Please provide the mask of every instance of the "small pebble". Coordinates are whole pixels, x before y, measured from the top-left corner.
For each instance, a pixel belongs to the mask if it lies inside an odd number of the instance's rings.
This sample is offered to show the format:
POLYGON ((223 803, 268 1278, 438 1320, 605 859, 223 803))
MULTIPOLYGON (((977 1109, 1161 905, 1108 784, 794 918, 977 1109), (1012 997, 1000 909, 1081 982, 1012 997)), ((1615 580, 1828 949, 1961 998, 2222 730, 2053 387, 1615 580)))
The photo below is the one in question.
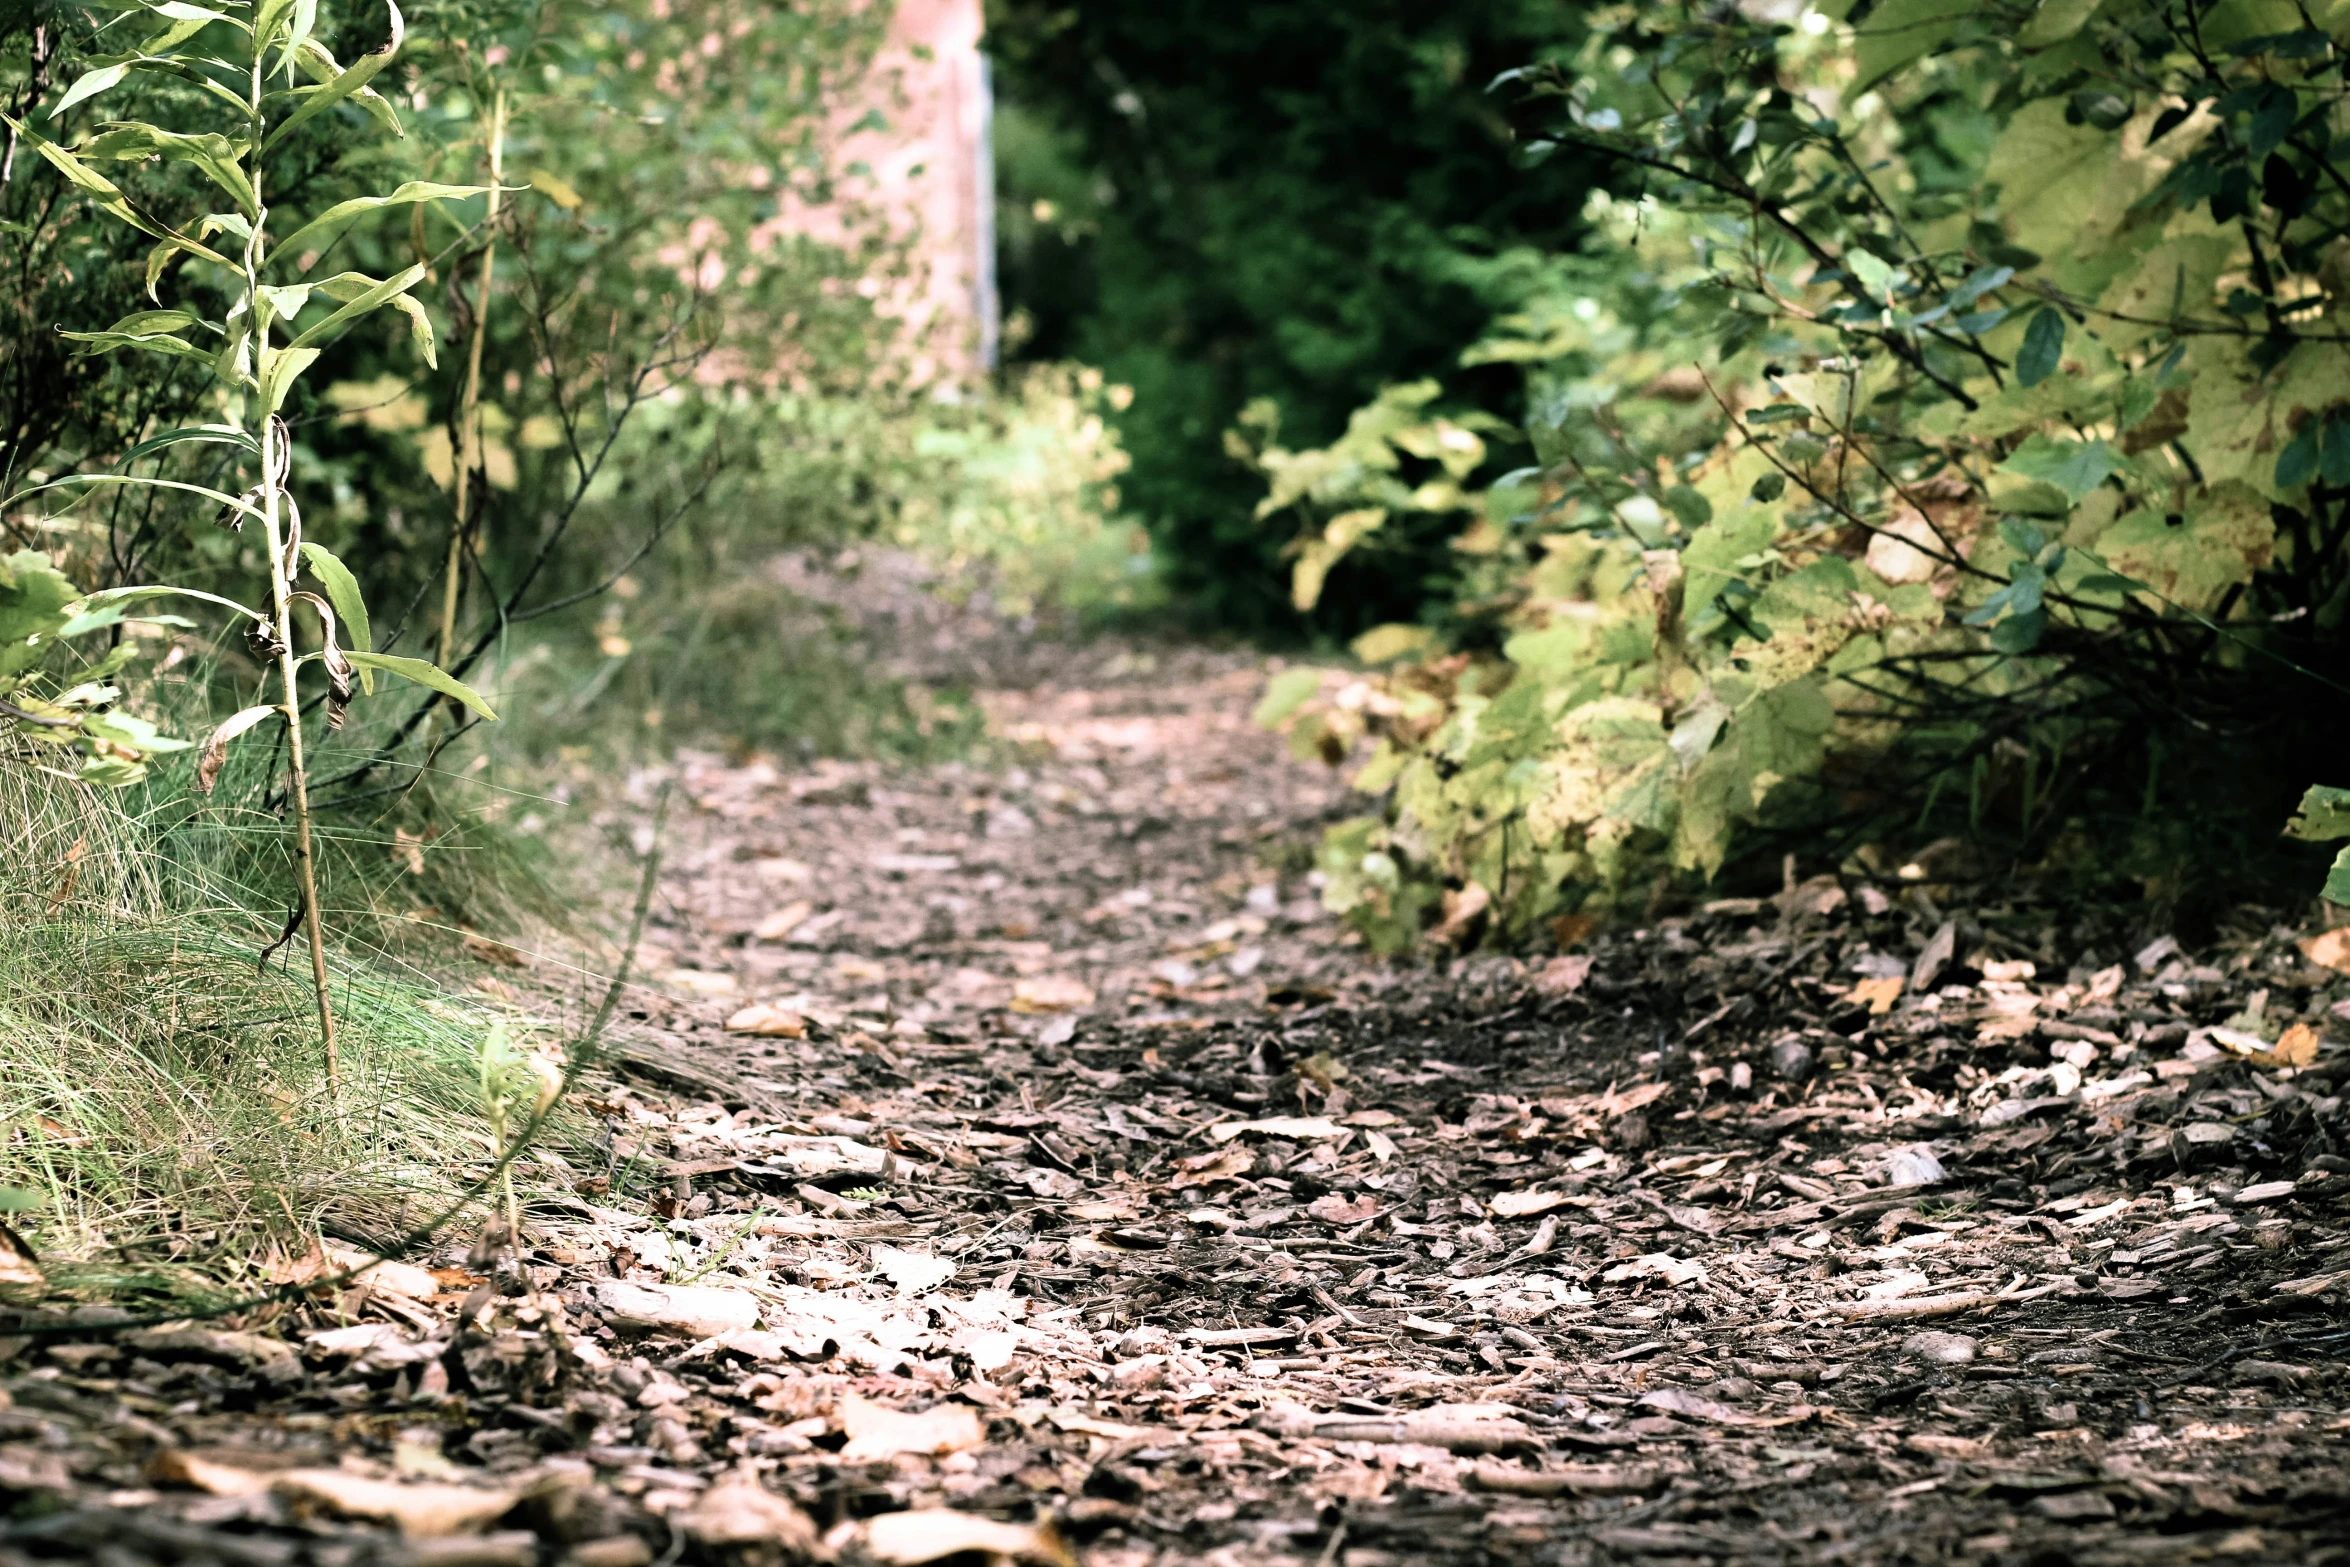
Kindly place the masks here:
POLYGON ((1977 1354, 1977 1342, 1972 1336, 1936 1331, 1916 1333, 1904 1341, 1903 1348, 1906 1353, 1930 1363, 1942 1365, 1965 1365, 1974 1361, 1977 1354))
POLYGON ((1811 1049, 1799 1039, 1788 1038, 1780 1041, 1772 1047, 1771 1058, 1773 1069, 1782 1080, 1793 1082, 1806 1081, 1812 1073, 1814 1058, 1811 1049))
POLYGON ((1944 1167, 1929 1145, 1913 1144, 1894 1149, 1884 1162, 1886 1184, 1893 1187, 1923 1186, 1937 1184, 1946 1178, 1944 1167))

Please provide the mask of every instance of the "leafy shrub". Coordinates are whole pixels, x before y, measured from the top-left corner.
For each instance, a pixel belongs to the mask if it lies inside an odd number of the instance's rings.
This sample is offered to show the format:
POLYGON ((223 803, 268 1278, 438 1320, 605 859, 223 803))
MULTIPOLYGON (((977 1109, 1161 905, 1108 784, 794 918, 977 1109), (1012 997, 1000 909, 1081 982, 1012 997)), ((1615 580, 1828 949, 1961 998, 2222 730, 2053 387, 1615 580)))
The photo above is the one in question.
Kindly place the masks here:
POLYGON ((1552 262, 1550 287, 1463 360, 1522 367, 1534 465, 1466 491, 1431 388, 1394 391, 1325 452, 1259 454, 1275 479, 1267 507, 1301 521, 1294 589, 1306 603, 1332 562, 1396 526, 1439 521, 1462 560, 1462 592, 1424 625, 1379 628, 1357 652, 1398 666, 1324 698, 1293 686, 1266 714, 1327 755, 1376 739, 1358 786, 1389 797, 1386 812, 1331 835, 1329 895, 1383 946, 1408 943, 1433 919, 1446 940, 1525 933, 1564 911, 1603 907, 1667 874, 1714 875, 1741 848, 1912 831, 1962 802, 1970 825, 2093 874, 2175 875, 2184 836, 2276 817, 2280 782, 2327 775, 2341 746, 2341 623, 2350 576, 2350 245, 2340 62, 2350 11, 2241 1, 2047 0, 2024 18, 1916 0, 1770 20, 1760 9, 1649 7, 1603 11, 1574 64, 1532 64, 1500 83, 1547 118, 1528 154, 1611 158, 1638 189, 1592 199, 1593 242, 1552 262), (2100 837, 2084 813, 2125 803, 2138 823, 2100 837))

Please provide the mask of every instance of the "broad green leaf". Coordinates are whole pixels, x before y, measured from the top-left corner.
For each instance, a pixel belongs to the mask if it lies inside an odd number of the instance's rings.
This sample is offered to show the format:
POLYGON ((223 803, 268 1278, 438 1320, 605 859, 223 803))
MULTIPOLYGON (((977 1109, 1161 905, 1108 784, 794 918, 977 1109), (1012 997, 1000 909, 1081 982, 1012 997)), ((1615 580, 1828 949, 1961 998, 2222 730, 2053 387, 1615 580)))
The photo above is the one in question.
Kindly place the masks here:
POLYGON ((293 131, 314 117, 362 89, 389 64, 401 47, 404 34, 404 23, 397 4, 387 0, 390 19, 390 37, 384 46, 363 56, 328 82, 310 91, 298 109, 279 124, 264 143, 265 151, 277 145, 293 131))
MULTIPOLYGON (((294 53, 294 65, 319 85, 331 84, 342 72, 342 68, 322 44, 314 38, 304 41, 294 53)), ((396 111, 380 92, 371 86, 365 86, 345 100, 354 103, 373 118, 387 133, 397 138, 405 137, 405 130, 396 111)))
POLYGON ((1962 20, 1981 14, 1981 8, 1970 0, 1884 0, 1855 28, 1857 77, 1852 90, 1860 93, 1900 68, 1941 46, 1953 35, 1962 20))
POLYGON ((76 150, 82 157, 130 162, 158 156, 169 162, 190 164, 206 175, 248 214, 257 209, 257 197, 240 160, 247 146, 217 133, 189 134, 174 133, 140 122, 110 122, 76 150))
POLYGON ((2038 9, 2017 37, 2018 46, 2028 50, 2045 48, 2064 41, 2080 31, 2103 4, 2105 0, 2042 0, 2038 9))
POLYGON ((197 242, 174 232, 167 224, 137 208, 120 189, 65 148, 12 117, 0 113, 0 123, 5 123, 77 188, 88 194, 99 209, 149 236, 174 241, 194 253, 225 266, 232 265, 227 258, 197 242))
POLYGON ((2066 324, 2063 313, 2052 305, 2038 310, 2027 324, 2024 341, 2015 358, 2014 367, 2019 384, 2027 388, 2035 386, 2055 372, 2061 360, 2066 324))
POLYGON ((73 485, 132 486, 173 490, 199 495, 259 521, 264 514, 245 500, 206 486, 154 477, 95 473, 70 475, 26 488, 0 501, 0 506, 10 505, 32 495, 73 485))
POLYGON ((2122 454, 2103 440, 2080 442, 2036 434, 1998 467, 2021 477, 2054 485, 2075 504, 2126 464, 2122 454))
POLYGON ((1374 507, 1348 511, 1330 519, 1319 536, 1308 541, 1295 562, 1292 574, 1292 601, 1300 612, 1311 610, 1318 601, 1329 571, 1355 544, 1379 528, 1387 520, 1387 509, 1374 507))
POLYGON ((2337 854, 2321 890, 2321 897, 2327 901, 2339 905, 2350 905, 2350 848, 2346 848, 2337 854))
POLYGON ((215 356, 213 351, 189 343, 170 333, 137 334, 114 332, 79 333, 59 332, 61 337, 86 345, 83 351, 89 355, 101 355, 122 348, 133 348, 210 363, 215 356))
POLYGON ((2191 500, 2175 526, 2167 513, 2149 508, 2122 517, 2099 539, 2099 550, 2115 572, 2133 577, 2162 599, 2196 611, 2211 609, 2230 586, 2246 581, 2273 558, 2277 533, 2268 501, 2247 485, 2228 482, 2191 500))
POLYGON ((293 385, 319 356, 320 349, 299 346, 277 347, 263 347, 257 372, 258 388, 266 411, 274 414, 280 410, 293 385))
POLYGON ((1252 713, 1252 721, 1261 728, 1276 729, 1316 694, 1321 683, 1322 671, 1308 666, 1281 671, 1268 681, 1265 694, 1252 713))
POLYGON ((2328 841, 2350 838, 2350 789, 2313 784, 2307 790, 2285 831, 2288 836, 2307 841, 2328 841))
MULTIPOLYGON (((87 595, 79 601, 79 606, 123 605, 164 597, 185 597, 221 606, 259 623, 267 620, 261 612, 228 598, 205 591, 168 585, 135 585, 103 590, 87 595)), ((173 488, 192 489, 197 487, 181 485, 173 488)))
POLYGON ((43 1194, 29 1189, 10 1186, 0 1186, 0 1212, 11 1213, 32 1211, 47 1206, 49 1199, 43 1194))
POLYGON ((300 550, 312 573, 319 581, 336 612, 352 649, 359 651, 372 650, 372 635, 368 612, 358 583, 347 567, 337 556, 320 545, 305 541, 300 550))
POLYGON ((305 350, 327 338, 342 324, 371 313, 412 288, 425 277, 426 267, 419 262, 386 281, 365 280, 340 308, 321 321, 303 331, 290 345, 290 351, 305 350))
POLYGON ((49 112, 48 118, 55 120, 62 118, 73 107, 110 89, 121 82, 130 70, 130 62, 124 61, 85 72, 49 112))
POLYGON ((106 329, 108 335, 142 336, 179 333, 197 324, 198 318, 188 311, 176 309, 160 309, 134 313, 119 320, 106 329))
POLYGON ((353 650, 347 655, 354 666, 382 670, 426 687, 458 701, 485 719, 496 721, 497 715, 482 697, 465 684, 426 660, 353 650))
POLYGON ((448 199, 460 199, 484 193, 489 187, 439 184, 421 181, 412 181, 402 185, 386 196, 353 198, 334 205, 278 242, 275 248, 278 253, 298 255, 301 242, 326 227, 366 213, 398 205, 448 199))
POLYGON ((249 33, 249 25, 240 19, 225 13, 185 3, 181 0, 166 0, 161 4, 153 4, 146 7, 152 14, 165 18, 169 24, 164 30, 150 37, 142 47, 142 53, 151 56, 159 56, 176 47, 212 23, 220 22, 249 33))
POLYGON ((226 445, 257 459, 259 455, 258 443, 245 430, 229 425, 210 425, 173 429, 144 440, 126 451, 116 464, 121 467, 171 446, 190 443, 205 443, 226 445))

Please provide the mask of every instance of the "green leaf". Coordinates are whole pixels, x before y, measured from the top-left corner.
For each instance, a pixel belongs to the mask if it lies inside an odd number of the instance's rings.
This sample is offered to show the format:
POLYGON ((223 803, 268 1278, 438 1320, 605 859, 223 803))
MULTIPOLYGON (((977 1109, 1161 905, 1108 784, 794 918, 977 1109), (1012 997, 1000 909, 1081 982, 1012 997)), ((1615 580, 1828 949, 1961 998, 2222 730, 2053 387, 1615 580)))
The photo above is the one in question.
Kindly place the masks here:
POLYGON ((2121 517, 2098 538, 2097 548, 2113 571, 2135 577, 2160 598, 2196 611, 2213 607, 2233 585, 2250 581, 2254 573, 2269 564, 2275 554, 2276 528, 2269 501, 2246 484, 2231 481, 2191 496, 2181 514, 2145 509, 2121 517))
POLYGON ((185 3, 181 0, 166 0, 161 4, 152 4, 146 8, 153 14, 165 18, 170 24, 165 30, 150 37, 143 46, 143 54, 158 56, 184 42, 208 25, 219 21, 249 33, 250 27, 241 20, 221 12, 185 3))
POLYGON ((1974 0, 1884 0, 1856 30, 1857 77, 1850 90, 1855 96, 1889 75, 1941 46, 1952 36, 1960 22, 1981 12, 1974 0))
POLYGON ((327 226, 370 212, 398 205, 448 199, 460 199, 483 193, 490 187, 451 185, 411 180, 385 196, 352 198, 334 205, 277 243, 278 253, 297 254, 301 242, 327 226))
POLYGON ((2043 0, 2036 12, 2017 37, 2018 46, 2028 50, 2037 50, 2062 42, 2078 33, 2103 4, 2103 0, 2043 0))
POLYGON ((2067 324, 2062 312, 2052 305, 2038 310, 2027 323, 2023 342, 2014 362, 2018 384, 2027 388, 2035 386, 2055 372, 2060 363, 2067 324))
POLYGON ((232 265, 226 257, 173 231, 167 224, 137 208, 121 190, 65 148, 12 117, 0 113, 0 119, 73 184, 93 198, 94 204, 102 211, 153 237, 173 240, 193 252, 227 267, 232 265))
POLYGON ((347 656, 355 666, 382 670, 426 687, 456 700, 485 719, 495 721, 498 716, 481 696, 466 685, 428 661, 352 649, 347 656))
POLYGON ((80 333, 60 332, 61 337, 84 344, 85 355, 100 355, 122 348, 136 348, 209 363, 215 357, 212 351, 188 343, 169 333, 136 334, 113 332, 80 333))
POLYGON ((2321 891, 2321 897, 2332 903, 2350 905, 2350 848, 2346 848, 2337 854, 2321 891))
POLYGON ((368 612, 357 580, 338 557, 319 544, 304 541, 301 552, 312 573, 323 587, 354 650, 367 652, 373 646, 368 612))
POLYGON ((193 443, 224 444, 257 459, 260 455, 258 444, 251 435, 236 426, 224 425, 207 425, 169 430, 139 443, 126 451, 116 464, 119 469, 141 458, 174 445, 193 443))
POLYGON ((180 491, 202 496, 240 513, 258 520, 264 515, 261 511, 240 498, 206 486, 152 477, 115 474, 85 473, 70 475, 27 488, 0 500, 0 506, 10 505, 34 494, 71 485, 102 485, 139 486, 180 491))
POLYGON ((2294 815, 2285 828, 2286 835, 2303 841, 2318 842, 2350 838, 2350 789, 2313 784, 2306 791, 2294 815))
MULTIPOLYGON (((86 613, 89 607, 127 604, 163 597, 185 597, 222 606, 257 622, 267 621, 261 612, 228 598, 201 590, 165 585, 134 585, 91 593, 79 601, 77 608, 86 613)), ((174 488, 193 489, 198 487, 181 485, 174 488)))
MULTIPOLYGON (((361 90, 390 63, 401 47, 404 34, 404 22, 397 5, 387 0, 390 18, 390 37, 382 48, 367 54, 323 85, 310 90, 300 107, 274 130, 262 145, 265 152, 277 146, 293 131, 317 115, 361 90)), ((298 39, 289 51, 300 44, 298 39)))
POLYGON ((2123 455, 2104 440, 2079 442, 2035 434, 1999 467, 2003 471, 2053 485, 2076 504, 2126 464, 2123 455))
POLYGON ((143 122, 110 122, 77 150, 82 157, 118 161, 135 161, 153 157, 195 166, 227 194, 247 215, 257 210, 257 196, 240 160, 246 145, 216 133, 186 134, 167 131, 143 122))
POLYGON ((110 89, 121 82, 130 70, 130 62, 123 61, 85 72, 49 112, 48 119, 58 120, 73 107, 110 89))
POLYGON ((266 412, 278 413, 293 385, 319 356, 322 350, 301 346, 265 347, 262 352, 258 373, 259 390, 266 412))
POLYGON ((2274 482, 2280 490, 2294 489, 2307 484, 2318 475, 2320 467, 2320 428, 2317 420, 2311 420, 2280 452, 2275 465, 2274 482))
POLYGON ((24 1188, 9 1186, 0 1186, 0 1213, 13 1213, 33 1211, 48 1205, 49 1199, 45 1194, 24 1188))
POLYGON ((289 346, 288 352, 306 351, 333 333, 340 325, 371 313, 409 290, 424 278, 426 267, 420 262, 387 280, 377 281, 355 274, 347 274, 318 286, 332 297, 341 297, 334 286, 340 284, 352 288, 346 303, 323 320, 303 331, 289 346))
POLYGON ((1252 714, 1252 721, 1261 728, 1276 729, 1316 694, 1323 674, 1319 669, 1304 667, 1285 670, 1275 675, 1268 681, 1265 694, 1252 714))

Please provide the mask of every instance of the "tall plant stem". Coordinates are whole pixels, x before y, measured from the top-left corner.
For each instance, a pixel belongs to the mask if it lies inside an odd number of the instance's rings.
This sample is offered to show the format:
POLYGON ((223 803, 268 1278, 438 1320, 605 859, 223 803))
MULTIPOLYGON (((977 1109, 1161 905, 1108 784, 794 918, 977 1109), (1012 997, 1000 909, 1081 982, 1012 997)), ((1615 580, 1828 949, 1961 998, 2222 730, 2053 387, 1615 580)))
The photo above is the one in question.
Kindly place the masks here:
POLYGON ((479 403, 482 360, 487 331, 496 249, 496 228, 501 201, 503 139, 506 126, 506 99, 502 88, 493 92, 488 132, 489 190, 487 194, 487 235, 481 260, 466 375, 460 402, 454 485, 454 518, 449 543, 436 659, 446 668, 455 642, 465 538, 469 527, 472 475, 481 458, 479 403))
MULTIPOLYGON (((295 823, 296 868, 330 1098, 340 1104, 339 1057, 323 939, 297 675, 292 606, 294 562, 288 547, 284 486, 290 463, 286 432, 265 394, 253 399, 259 411, 260 501, 270 573, 271 613, 282 692, 295 823)), ((265 388, 276 380, 267 375, 271 321, 260 292, 268 211, 261 201, 261 169, 256 165, 250 174, 256 207, 245 251, 246 303, 254 333, 254 370, 265 388)), ((263 93, 262 49, 256 45, 251 82, 251 103, 258 124, 263 93)))

